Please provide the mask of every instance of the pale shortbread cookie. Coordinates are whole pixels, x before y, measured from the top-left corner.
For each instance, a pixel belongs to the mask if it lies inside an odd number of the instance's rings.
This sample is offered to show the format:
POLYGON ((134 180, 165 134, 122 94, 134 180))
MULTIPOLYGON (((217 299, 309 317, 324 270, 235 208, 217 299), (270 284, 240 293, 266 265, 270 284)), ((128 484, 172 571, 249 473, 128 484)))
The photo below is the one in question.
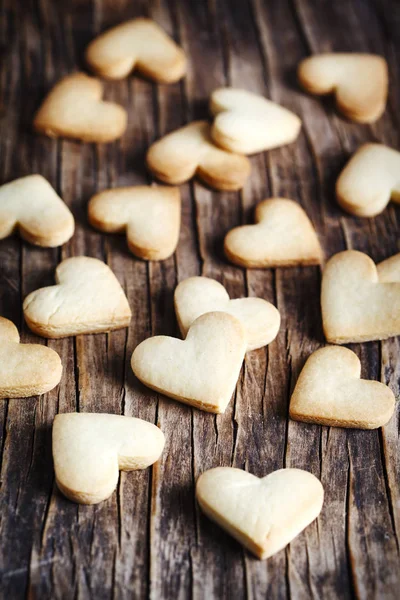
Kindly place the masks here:
POLYGON ((123 23, 101 34, 90 43, 86 51, 86 61, 93 70, 101 76, 110 79, 121 79, 127 76, 132 70, 137 70, 148 77, 162 83, 172 83, 177 81, 186 73, 186 57, 184 52, 153 20, 145 18, 138 18, 123 23))
POLYGON ((272 198, 263 201, 257 205, 255 213, 256 225, 246 225, 237 227, 228 232, 225 238, 224 245, 225 254, 230 261, 238 265, 250 268, 259 268, 313 265, 320 264, 322 260, 322 252, 317 235, 310 220, 300 205, 294 201, 282 198, 272 198))
POLYGON ((242 89, 228 88, 219 88, 211 94, 210 109, 215 118, 211 131, 214 142, 226 150, 243 154, 253 154, 291 143, 298 137, 301 126, 301 121, 299 117, 287 109, 259 95, 242 89))
POLYGON ((392 391, 385 385, 379 382, 360 379, 361 373, 361 364, 356 354, 349 349, 337 346, 329 346, 318 350, 309 357, 300 375, 291 398, 289 414, 291 418, 296 420, 328 426, 365 429, 374 429, 385 425, 390 419, 393 413, 395 405, 395 398, 392 391))
POLYGON ((147 260, 164 260, 174 253, 179 239, 181 206, 179 189, 166 187, 136 186, 135 187, 117 188, 103 191, 91 198, 88 208, 88 215, 90 223, 98 229, 105 232, 116 233, 126 232, 127 239, 129 248, 133 254, 147 260))
POLYGON ((46 179, 39 175, 30 175, 15 180, 0 187, 0 240, 10 235, 17 229, 22 238, 33 244, 44 247, 54 247, 62 245, 71 238, 74 232, 74 219, 70 211, 46 179))
POLYGON ((133 371, 138 379, 147 386, 165 395, 208 412, 223 413, 232 397, 246 350, 246 337, 240 321, 227 313, 211 312, 199 317, 190 328, 185 341, 165 336, 152 337, 139 344, 133 352, 131 363, 133 371))
POLYGON ((62 364, 59 356, 53 349, 37 344, 21 344, 18 330, 12 322, 0 316, 0 398, 21 398, 44 394, 52 389, 59 383, 62 373, 62 364))
POLYGON ((117 485, 119 477, 119 470, 126 471, 145 469, 159 459, 164 446, 164 435, 158 427, 146 421, 137 418, 103 413, 68 413, 56 415, 53 425, 52 439, 53 443, 53 459, 57 486, 66 497, 75 502, 82 504, 95 504, 103 501, 111 496, 117 485))
POLYGON ((274 340, 278 332, 280 324, 280 313, 272 304, 261 298, 256 297, 240 298, 231 300, 224 286, 217 281, 206 277, 192 277, 182 281, 175 290, 174 297, 174 303, 178 324, 183 337, 186 337, 188 331, 193 322, 200 316, 208 312, 219 311, 228 313, 240 320, 244 329, 247 341, 247 352, 262 347, 274 340))
POLYGON ((276 471, 265 477, 259 478, 243 470, 229 467, 218 467, 205 472, 199 477, 196 487, 196 497, 202 511, 260 559, 265 559, 280 551, 318 517, 323 505, 324 493, 322 485, 316 477, 307 471, 289 468, 276 471))
POLYGON ((387 259, 377 265, 377 271, 379 280, 381 283, 394 282, 400 282, 400 252, 387 259))
POLYGON ((399 152, 381 144, 365 144, 358 149, 342 171, 336 183, 336 193, 337 201, 343 209, 352 214, 361 217, 371 217, 383 212, 390 200, 400 203, 400 152, 399 152))
POLYGON ((210 124, 206 121, 195 121, 167 135, 151 145, 148 151, 146 159, 147 165, 157 178, 167 183, 179 185, 189 180, 196 175, 211 187, 222 190, 237 190, 243 187, 250 173, 251 168, 249 160, 244 156, 228 152, 217 147, 212 141, 210 135, 210 124))
POLYGON ((323 273, 321 293, 321 302, 323 325, 325 336, 328 342, 339 344, 377 340, 382 340, 400 334, 400 283, 390 283, 380 282, 375 264, 367 255, 357 251, 349 250, 334 255, 327 263, 323 273))
POLYGON ((371 54, 343 53, 326 53, 307 58, 300 63, 298 71, 298 77, 301 84, 308 92, 319 95, 335 93, 337 107, 348 118, 361 123, 370 123, 375 121, 381 116, 385 109, 388 91, 388 69, 386 61, 383 57, 371 54))
POLYGON ((95 258, 81 256, 67 259, 59 264, 55 272, 56 285, 39 289, 29 294, 23 304, 24 317, 31 330, 44 337, 57 338, 82 334, 106 332, 129 326, 131 313, 127 299, 121 286, 108 265, 95 258))
POLYGON ((76 73, 67 76, 57 83, 47 96, 34 117, 33 127, 38 132, 51 137, 65 137, 82 140, 88 142, 95 142, 104 143, 113 141, 122 136, 126 129, 127 123, 127 113, 123 107, 115 103, 102 101, 103 86, 100 81, 83 73, 76 73))

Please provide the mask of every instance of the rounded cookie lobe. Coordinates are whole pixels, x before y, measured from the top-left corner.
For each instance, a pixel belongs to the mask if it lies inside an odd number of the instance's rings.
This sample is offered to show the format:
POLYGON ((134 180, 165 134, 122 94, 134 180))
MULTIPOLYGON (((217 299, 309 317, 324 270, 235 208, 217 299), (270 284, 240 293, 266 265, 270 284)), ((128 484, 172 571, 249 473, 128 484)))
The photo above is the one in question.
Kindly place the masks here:
POLYGON ((60 357, 53 349, 37 344, 20 344, 18 330, 12 322, 0 317, 0 398, 24 398, 43 394, 51 390, 59 383, 62 373, 62 366, 60 357))
POLYGON ((43 247, 56 247, 63 244, 71 238, 74 232, 74 219, 71 212, 46 179, 36 174, 20 178, 0 186, 0 239, 4 239, 17 228, 22 238, 31 243, 43 247))

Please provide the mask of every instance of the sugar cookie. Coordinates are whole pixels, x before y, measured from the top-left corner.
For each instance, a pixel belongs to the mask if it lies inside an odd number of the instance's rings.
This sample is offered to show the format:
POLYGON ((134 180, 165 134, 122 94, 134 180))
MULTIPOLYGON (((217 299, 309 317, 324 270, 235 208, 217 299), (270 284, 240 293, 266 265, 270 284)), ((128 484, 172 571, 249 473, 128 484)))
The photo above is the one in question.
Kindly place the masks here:
POLYGON ((219 311, 228 313, 240 320, 245 331, 247 342, 247 351, 260 348, 272 342, 278 332, 280 324, 280 313, 272 304, 261 298, 254 297, 242 298, 231 300, 224 286, 213 279, 205 277, 191 277, 180 282, 174 292, 174 302, 177 319, 182 336, 186 337, 188 331, 193 322, 200 316, 208 312, 219 311))
POLYGON ((145 469, 159 459, 164 446, 164 435, 158 427, 146 421, 136 418, 111 414, 97 413, 67 413, 56 415, 53 425, 53 454, 56 482, 59 489, 68 499, 81 504, 95 504, 103 501, 110 497, 117 485, 119 477, 119 470, 126 471, 145 469))
POLYGON ((349 250, 334 255, 327 263, 322 278, 321 301, 323 325, 325 336, 328 342, 339 344, 377 340, 382 340, 400 334, 400 283, 388 283, 380 282, 375 264, 367 255, 357 251, 349 250))
POLYGON ((33 127, 38 132, 51 137, 64 137, 78 139, 88 142, 95 142, 104 143, 113 141, 122 136, 126 129, 127 123, 127 113, 120 105, 102 100, 103 88, 101 82, 82 73, 75 73, 65 77, 57 83, 47 96, 34 117, 33 127))
POLYGON ((172 83, 178 81, 186 73, 186 57, 184 52, 153 20, 145 18, 136 18, 116 26, 101 34, 90 43, 86 51, 86 60, 91 69, 103 77, 110 79, 121 79, 127 76, 131 71, 136 70, 148 77, 162 83, 172 83))
POLYGON ((158 179, 169 184, 179 185, 187 181, 196 175, 211 187, 222 190, 237 190, 242 188, 250 173, 251 168, 248 159, 244 156, 228 152, 219 148, 212 143, 210 136, 210 126, 207 121, 195 121, 165 136, 150 146, 146 159, 148 167, 158 179))
POLYGON ((213 92, 211 96, 210 109, 215 118, 211 131, 212 138, 216 144, 229 151, 244 154, 253 154, 291 143, 298 137, 301 126, 301 121, 298 116, 287 109, 259 95, 242 89, 228 88, 219 88, 213 92))
POLYGON ((386 61, 383 57, 371 54, 343 53, 327 53, 309 57, 300 63, 298 71, 298 77, 301 84, 308 92, 319 95, 335 93, 337 107, 348 118, 361 123, 370 123, 375 121, 381 116, 385 109, 388 91, 388 69, 386 61))
POLYGON ((246 337, 241 323, 230 314, 219 312, 211 312, 199 317, 190 328, 185 341, 165 336, 152 337, 139 344, 133 352, 131 363, 133 371, 138 379, 147 386, 167 396, 209 412, 218 413, 224 412, 233 394, 246 350, 246 337))
POLYGON ((347 348, 335 346, 329 346, 318 350, 309 357, 300 375, 291 398, 289 415, 292 419, 329 426, 366 429, 374 429, 385 425, 390 419, 393 413, 395 405, 395 398, 389 387, 379 382, 360 379, 361 371, 361 364, 356 354, 347 348))
POLYGON ((400 152, 387 147, 381 144, 365 144, 359 148, 347 164, 337 180, 336 187, 336 195, 339 205, 348 212, 360 217, 371 217, 383 212, 390 200, 400 203, 400 152))
POLYGON ((178 243, 180 226, 180 194, 178 188, 142 186, 135 187, 115 188, 101 192, 91 198, 88 208, 88 216, 91 224, 102 231, 116 233, 126 232, 129 249, 134 255, 147 260, 164 260, 173 254, 178 243))
POLYGON ((272 198, 263 201, 257 205, 255 215, 256 224, 237 227, 228 232, 225 238, 224 249, 226 256, 232 263, 249 268, 257 268, 314 265, 319 264, 322 259, 322 252, 317 235, 308 217, 302 207, 294 201, 282 198, 272 198))
POLYGON ((29 294, 23 304, 23 308, 25 319, 31 330, 40 335, 51 338, 57 338, 87 333, 96 333, 105 332, 129 326, 131 313, 127 299, 116 277, 108 266, 98 259, 81 256, 67 259, 60 263, 56 270, 56 285, 39 289, 29 294))
POLYGON ((44 247, 54 247, 62 245, 71 238, 74 232, 74 218, 68 208, 45 178, 40 175, 29 175, 0 186, 0 239, 7 237, 17 229, 23 239, 33 244, 44 247))
POLYGON ((261 479, 245 471, 229 467, 217 467, 204 472, 198 479, 196 487, 196 497, 202 511, 260 559, 266 559, 281 550, 318 517, 323 505, 324 492, 320 481, 309 472, 290 468, 278 470, 261 479))
POLYGON ((21 398, 44 394, 52 389, 59 383, 62 373, 62 367, 59 355, 53 349, 37 344, 21 344, 18 330, 12 322, 0 316, 0 398, 21 398))

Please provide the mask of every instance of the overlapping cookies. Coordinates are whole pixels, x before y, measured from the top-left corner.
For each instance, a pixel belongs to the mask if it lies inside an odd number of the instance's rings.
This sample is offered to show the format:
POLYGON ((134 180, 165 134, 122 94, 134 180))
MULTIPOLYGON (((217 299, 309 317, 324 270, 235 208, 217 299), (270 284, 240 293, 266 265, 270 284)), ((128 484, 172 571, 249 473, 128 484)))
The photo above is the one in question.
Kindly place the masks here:
MULTIPOLYGON (((361 364, 355 353, 340 344, 381 340, 400 334, 400 254, 377 265, 365 254, 352 250, 333 255, 324 267, 321 288, 321 313, 327 346, 309 355, 290 398, 290 418, 308 423, 349 428, 373 429, 386 425, 394 412, 395 399, 391 390, 381 382, 361 379, 361 364)), ((144 340, 132 351, 131 366, 136 378, 155 392, 209 413, 224 414, 234 393, 246 354, 272 344, 280 328, 279 309, 262 297, 231 298, 223 285, 211 278, 196 276, 179 281, 174 294, 175 313, 182 338, 158 335, 144 340)), ((296 142, 301 130, 301 119, 290 110, 246 89, 218 88, 210 95, 210 120, 192 121, 154 142, 147 150, 146 163, 152 176, 175 187, 196 177, 218 191, 242 190, 251 174, 251 164, 247 156, 296 142)), ((202 511, 262 560, 281 550, 320 514, 325 493, 315 475, 299 469, 282 469, 260 478, 240 469, 220 465, 203 473, 197 480, 196 497, 202 511)), ((156 425, 137 418, 98 412, 57 414, 53 424, 53 457, 57 487, 69 500, 89 505, 107 500, 115 490, 120 472, 147 468, 158 460, 164 448, 164 435, 156 425)), ((55 285, 33 291, 24 299, 23 314, 29 329, 41 337, 52 338, 108 332, 131 325, 131 309, 123 289, 108 265, 94 257, 73 256, 58 264, 55 285)), ((88 222, 102 233, 125 233, 130 253, 143 260, 165 260, 174 253, 179 241, 181 200, 179 188, 156 185, 106 189, 93 196, 88 202, 88 222)), ((257 204, 254 224, 244 224, 225 232, 224 251, 228 261, 245 269, 320 266, 325 258, 319 237, 304 209, 294 200, 274 196, 257 204)), ((119 81, 135 70, 158 83, 174 83, 186 74, 185 53, 153 20, 141 18, 125 22, 99 35, 85 50, 86 63, 97 76, 119 81)), ((66 137, 94 143, 107 143, 120 139, 127 127, 126 108, 104 99, 102 82, 81 72, 65 76, 51 90, 34 116, 33 130, 51 137, 66 137)), ((298 67, 300 85, 313 94, 335 93, 337 106, 346 117, 363 124, 377 120, 385 109, 388 85, 387 62, 375 55, 333 53, 310 57, 298 67)), ((49 183, 39 175, 30 175, 0 186, 0 240, 17 230, 23 239, 42 248, 64 245, 74 234, 74 217, 49 183)), ((344 210, 358 217, 372 217, 385 209, 390 200, 400 202, 400 152, 376 143, 363 145, 345 166, 336 183, 336 200, 344 210)), ((20 398, 44 394, 59 384, 63 368, 58 354, 42 344, 21 344, 16 326, 0 316, 0 398, 20 398)))

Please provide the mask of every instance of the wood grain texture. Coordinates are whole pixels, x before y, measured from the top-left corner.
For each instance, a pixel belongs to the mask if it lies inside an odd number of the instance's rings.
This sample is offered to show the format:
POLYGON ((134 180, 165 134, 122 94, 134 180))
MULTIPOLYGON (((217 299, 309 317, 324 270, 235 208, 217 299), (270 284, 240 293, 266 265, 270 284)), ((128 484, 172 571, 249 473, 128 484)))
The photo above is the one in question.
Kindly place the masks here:
MULTIPOLYGON (((362 432, 302 424, 288 420, 288 402, 298 375, 310 352, 324 344, 319 309, 320 269, 316 268, 246 271, 226 263, 221 243, 228 228, 251 221, 255 204, 268 196, 279 195, 294 199, 304 207, 317 229, 326 257, 348 247, 368 252, 376 262, 398 252, 399 209, 391 205, 375 219, 355 219, 341 212, 334 200, 334 181, 349 155, 364 141, 378 141, 400 149, 399 4, 392 0, 317 2, 310 0, 209 0, 202 2, 186 0, 75 0, 63 3, 46 0, 0 0, 0 183, 35 172, 45 175, 73 211, 77 224, 75 236, 61 249, 37 249, 13 237, 0 242, 0 314, 13 320, 21 330, 23 342, 47 343, 61 355, 65 371, 59 387, 40 398, 0 401, 0 595, 6 599, 140 598, 165 599, 260 598, 397 599, 400 580, 400 463, 399 412, 382 430, 362 432), (297 143, 252 157, 252 175, 241 193, 216 193, 195 182, 182 186, 182 228, 176 255, 161 263, 144 263, 128 253, 123 236, 106 236, 90 228, 86 216, 87 201, 95 193, 107 187, 152 183, 144 167, 145 150, 153 140, 195 118, 206 118, 209 93, 221 84, 245 87, 281 103, 301 116, 304 125, 297 143), (247 354, 232 402, 224 415, 210 415, 169 400, 139 385, 130 370, 130 357, 136 345, 151 334, 178 335, 173 308, 173 290, 180 280, 200 273, 222 281, 232 296, 259 295, 277 304, 283 318, 277 339, 267 348, 247 354), (101 30, 134 16, 151 16, 183 46, 189 57, 188 77, 175 85, 158 86, 135 76, 105 85, 106 97, 125 105, 130 119, 123 139, 105 147, 34 136, 29 123, 44 94, 63 74, 83 68, 83 48, 101 30), (243 467, 260 476, 283 466, 303 467, 321 478, 327 496, 320 518, 282 552, 261 563, 201 514, 194 500, 194 481, 204 470, 219 465, 243 467), (136 415, 160 425, 168 441, 161 459, 151 470, 121 475, 117 490, 108 501, 93 507, 78 506, 64 499, 55 487, 51 455, 51 426, 55 413, 77 410, 136 415), (54 282, 54 270, 60 259, 83 254, 106 260, 125 289, 134 315, 129 330, 50 341, 35 337, 23 323, 21 305, 28 292, 54 282), (387 57, 390 71, 390 92, 387 110, 377 124, 362 126, 345 121, 336 113, 332 99, 311 97, 300 91, 295 78, 296 64, 310 53, 333 51, 372 51, 387 57)), ((399 339, 351 346, 362 361, 363 376, 386 382, 399 397, 399 339)))

